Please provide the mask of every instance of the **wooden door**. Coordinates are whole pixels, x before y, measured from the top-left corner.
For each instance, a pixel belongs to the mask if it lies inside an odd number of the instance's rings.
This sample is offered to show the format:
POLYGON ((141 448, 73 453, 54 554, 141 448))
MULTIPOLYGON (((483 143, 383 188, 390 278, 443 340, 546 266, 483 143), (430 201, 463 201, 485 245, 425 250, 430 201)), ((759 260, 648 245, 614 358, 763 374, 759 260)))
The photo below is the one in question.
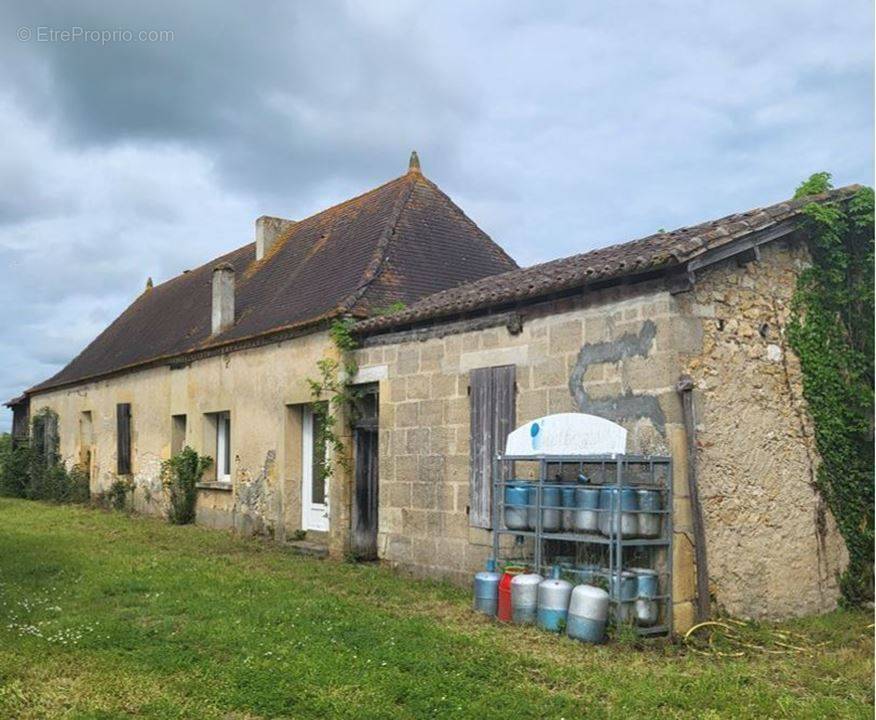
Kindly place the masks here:
POLYGON ((356 559, 371 560, 377 557, 379 471, 379 444, 378 391, 376 385, 370 385, 360 389, 361 397, 356 404, 353 433, 355 466, 354 471, 354 494, 352 506, 351 550, 356 559))

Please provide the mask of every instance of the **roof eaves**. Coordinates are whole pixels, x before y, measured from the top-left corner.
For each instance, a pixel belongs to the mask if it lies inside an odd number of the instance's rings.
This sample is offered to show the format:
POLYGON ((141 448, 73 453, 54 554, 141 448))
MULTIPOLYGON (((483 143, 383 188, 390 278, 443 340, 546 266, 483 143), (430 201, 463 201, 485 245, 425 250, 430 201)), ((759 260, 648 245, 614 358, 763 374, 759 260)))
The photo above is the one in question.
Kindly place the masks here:
POLYGON ((286 337, 277 337, 292 333, 296 335, 305 334, 307 329, 311 327, 315 331, 319 325, 339 315, 341 311, 336 308, 317 317, 240 338, 196 347, 182 352, 159 356, 103 372, 71 379, 56 383, 51 383, 51 379, 27 389, 21 397, 28 397, 34 394, 95 381, 144 369, 176 362, 188 362, 218 354, 252 348, 255 342, 258 345, 282 341, 286 337))
POLYGON ((499 305, 532 300, 551 293, 611 281, 625 282, 638 275, 684 266, 694 259, 711 254, 718 256, 727 254, 734 246, 745 250, 746 240, 761 234, 765 242, 791 233, 793 223, 810 203, 841 202, 851 197, 862 186, 850 185, 807 198, 784 201, 762 209, 730 215, 719 219, 677 229, 669 233, 661 233, 595 250, 592 265, 587 265, 582 271, 571 268, 567 276, 525 278, 527 272, 550 269, 582 259, 580 254, 493 276, 436 294, 400 312, 359 322, 352 331, 361 336, 384 332, 394 328, 444 320, 464 314, 487 311, 499 305), (608 252, 637 244, 654 243, 664 235, 677 240, 678 244, 664 249, 656 248, 651 257, 629 264, 622 260, 613 265, 602 257, 608 252), (478 287, 487 284, 496 285, 504 278, 516 276, 530 285, 526 288, 513 287, 510 291, 477 291, 478 287), (466 288, 476 291, 472 297, 463 296, 442 305, 443 296, 452 298, 466 288), (707 241, 727 238, 711 248, 707 241))

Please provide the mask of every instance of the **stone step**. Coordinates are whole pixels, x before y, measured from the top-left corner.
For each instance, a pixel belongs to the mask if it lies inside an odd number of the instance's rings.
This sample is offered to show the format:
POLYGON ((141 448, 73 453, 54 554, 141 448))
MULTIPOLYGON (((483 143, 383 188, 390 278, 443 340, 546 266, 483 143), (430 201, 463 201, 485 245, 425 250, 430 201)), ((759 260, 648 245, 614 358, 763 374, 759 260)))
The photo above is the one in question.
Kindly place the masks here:
POLYGON ((285 544, 294 553, 307 556, 319 558, 324 558, 328 557, 328 546, 323 543, 305 540, 298 540, 296 541, 289 541, 285 544))

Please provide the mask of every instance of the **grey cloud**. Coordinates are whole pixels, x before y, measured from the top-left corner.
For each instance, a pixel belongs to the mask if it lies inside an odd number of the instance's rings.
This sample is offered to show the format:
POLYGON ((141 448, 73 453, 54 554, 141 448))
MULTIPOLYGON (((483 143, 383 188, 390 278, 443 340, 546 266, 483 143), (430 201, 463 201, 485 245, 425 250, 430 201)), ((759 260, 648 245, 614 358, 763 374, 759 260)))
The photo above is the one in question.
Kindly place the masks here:
POLYGON ((800 180, 817 170, 831 170, 838 184, 873 181, 873 5, 853 2, 841 12, 825 0, 768 3, 628 2, 289 3, 160 2, 9 2, 0 7, 0 301, 12 310, 0 341, 0 395, 7 397, 55 372, 136 296, 150 274, 157 282, 251 240, 253 218, 264 213, 300 218, 402 173, 410 148, 419 150, 425 171, 519 261, 529 264, 786 198, 800 180), (99 44, 18 42, 15 27, 173 30, 173 42, 99 44))

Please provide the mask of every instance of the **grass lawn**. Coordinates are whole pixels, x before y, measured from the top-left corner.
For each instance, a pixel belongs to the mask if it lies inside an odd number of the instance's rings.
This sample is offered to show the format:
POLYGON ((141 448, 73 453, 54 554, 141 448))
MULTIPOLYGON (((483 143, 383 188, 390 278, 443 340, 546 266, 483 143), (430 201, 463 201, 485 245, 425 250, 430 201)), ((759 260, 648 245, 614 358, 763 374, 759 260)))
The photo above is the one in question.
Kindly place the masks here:
POLYGON ((529 629, 499 627, 470 613, 468 592, 448 585, 406 580, 383 568, 301 558, 269 544, 194 527, 172 527, 159 520, 0 498, 0 718, 351 718, 785 718, 873 718, 873 640, 869 614, 841 612, 784 625, 825 645, 811 655, 763 656, 726 659, 698 656, 671 644, 589 646, 529 629))

